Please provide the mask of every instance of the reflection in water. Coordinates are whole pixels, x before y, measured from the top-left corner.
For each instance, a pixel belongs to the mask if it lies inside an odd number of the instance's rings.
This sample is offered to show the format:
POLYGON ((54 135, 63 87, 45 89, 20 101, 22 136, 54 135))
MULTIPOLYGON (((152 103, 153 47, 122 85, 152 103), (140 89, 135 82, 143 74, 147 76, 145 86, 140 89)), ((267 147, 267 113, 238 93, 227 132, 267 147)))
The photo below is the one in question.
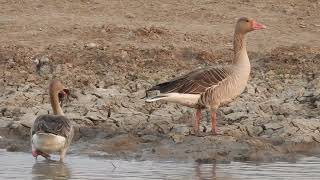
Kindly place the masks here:
POLYGON ((71 171, 68 167, 67 164, 61 163, 57 161, 50 161, 45 160, 41 161, 36 161, 32 168, 32 175, 34 180, 53 179, 69 179, 71 176, 71 171))
POLYGON ((230 176, 225 175, 224 173, 220 173, 219 178, 217 175, 217 167, 219 164, 217 165, 216 163, 210 164, 205 164, 197 163, 195 167, 195 172, 196 180, 228 180, 235 179, 230 176))
MULTIPOLYGON (((209 178, 206 178, 206 177, 201 170, 201 168, 202 164, 198 163, 197 164, 195 167, 197 180, 205 180, 209 178)), ((216 180, 217 179, 216 175, 216 171, 215 167, 216 169, 216 164, 214 164, 216 163, 212 164, 212 174, 211 178, 212 180, 216 180)))
POLYGON ((191 162, 185 163, 178 162, 140 161, 127 161, 121 160, 113 161, 106 159, 69 155, 66 160, 66 164, 62 164, 58 162, 34 161, 33 157, 29 154, 16 152, 7 152, 4 150, 0 150, 0 179, 63 179, 76 180, 91 179, 100 180, 110 179, 114 180, 139 179, 163 179, 178 180, 182 179, 187 180, 226 180, 243 179, 248 180, 265 179, 269 180, 298 179, 319 179, 320 173, 320 157, 307 157, 300 160, 295 163, 285 162, 263 163, 258 164, 241 162, 231 162, 228 164, 199 164, 191 162), (111 162, 115 164, 116 168, 114 168, 111 162))

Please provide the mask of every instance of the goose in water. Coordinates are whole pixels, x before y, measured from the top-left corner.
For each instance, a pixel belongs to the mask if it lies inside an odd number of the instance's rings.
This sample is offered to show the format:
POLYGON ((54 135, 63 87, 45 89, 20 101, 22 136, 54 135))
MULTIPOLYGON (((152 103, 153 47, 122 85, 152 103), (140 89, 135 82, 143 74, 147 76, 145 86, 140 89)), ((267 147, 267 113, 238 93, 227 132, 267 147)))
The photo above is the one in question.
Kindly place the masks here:
POLYGON ((69 91, 61 82, 57 80, 53 80, 49 86, 49 92, 50 100, 54 115, 41 115, 37 117, 31 129, 31 140, 32 154, 36 159, 38 155, 40 155, 47 159, 51 159, 49 153, 60 152, 60 161, 63 162, 67 151, 69 147, 72 140, 74 134, 74 130, 72 125, 69 119, 65 117, 61 107, 64 97, 65 99, 69 95, 69 91))
POLYGON ((211 112, 212 134, 216 135, 218 134, 216 117, 216 112, 219 106, 227 103, 242 93, 246 87, 250 72, 251 69, 246 47, 246 34, 249 32, 266 28, 264 25, 258 23, 253 19, 242 17, 236 22, 234 37, 234 57, 232 63, 228 65, 211 67, 197 70, 167 82, 156 85, 147 91, 147 95, 146 102, 151 102, 161 100, 177 103, 186 106, 191 107, 196 109, 195 118, 194 130, 197 135, 199 135, 199 128, 201 116, 201 110, 205 108, 209 108, 211 112), (150 92, 154 91, 161 92, 156 95, 149 96, 150 92))

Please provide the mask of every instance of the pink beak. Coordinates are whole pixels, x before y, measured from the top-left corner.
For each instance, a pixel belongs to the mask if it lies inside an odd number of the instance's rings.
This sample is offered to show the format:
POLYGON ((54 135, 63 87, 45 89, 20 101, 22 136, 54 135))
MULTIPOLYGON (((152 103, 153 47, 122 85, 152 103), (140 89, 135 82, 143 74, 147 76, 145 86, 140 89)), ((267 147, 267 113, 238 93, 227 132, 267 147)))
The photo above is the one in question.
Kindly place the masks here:
POLYGON ((252 28, 255 30, 265 29, 267 27, 265 25, 255 22, 257 21, 252 21, 252 28))

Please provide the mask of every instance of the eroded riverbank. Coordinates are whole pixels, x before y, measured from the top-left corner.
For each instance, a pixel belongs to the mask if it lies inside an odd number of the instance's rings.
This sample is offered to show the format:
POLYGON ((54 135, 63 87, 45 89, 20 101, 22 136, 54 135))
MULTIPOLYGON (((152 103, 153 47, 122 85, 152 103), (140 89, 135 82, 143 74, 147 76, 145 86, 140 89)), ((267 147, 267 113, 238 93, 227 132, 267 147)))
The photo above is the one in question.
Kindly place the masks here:
MULTIPOLYGON (((15 57, 3 63, 4 72, 1 91, 1 133, 1 148, 6 148, 10 151, 29 151, 29 128, 37 115, 44 114, 52 111, 48 102, 47 85, 51 78, 55 77, 64 81, 71 90, 71 101, 66 104, 64 108, 65 113, 73 122, 76 127, 76 133, 72 152, 112 158, 135 159, 143 160, 152 159, 161 159, 194 160, 201 161, 260 160, 269 161, 295 158, 295 153, 310 154, 318 153, 320 137, 319 129, 320 125, 319 113, 320 81, 318 71, 319 49, 315 48, 294 46, 277 48, 267 55, 252 53, 252 77, 245 92, 233 102, 219 110, 218 118, 219 126, 224 135, 214 137, 210 135, 203 137, 192 136, 193 110, 178 105, 167 103, 145 103, 143 99, 145 90, 156 82, 166 78, 169 73, 165 69, 157 72, 133 67, 143 67, 148 63, 157 63, 149 60, 142 61, 131 61, 131 71, 127 71, 122 67, 130 64, 123 60, 109 66, 111 57, 107 57, 104 53, 99 54, 100 49, 91 49, 81 52, 76 48, 67 50, 63 53, 59 49, 51 51, 51 57, 41 56, 39 60, 47 59, 41 66, 34 64, 39 56, 32 57, 34 51, 20 47, 1 48, 2 58, 15 57), (59 56, 70 60, 53 63, 53 58, 59 56), (81 59, 68 58, 69 53, 83 55, 81 59), (103 58, 107 61, 91 63, 85 60, 103 58), (301 61, 300 66, 295 66, 301 61)), ((201 128, 202 132, 210 132, 210 123, 207 112, 203 112, 201 128)), ((177 59, 173 61, 181 66, 173 66, 168 71, 184 66, 189 68, 198 62, 187 62, 177 59)), ((127 53, 128 57, 137 52, 133 50, 127 53)), ((169 54, 178 53, 172 49, 169 54)))

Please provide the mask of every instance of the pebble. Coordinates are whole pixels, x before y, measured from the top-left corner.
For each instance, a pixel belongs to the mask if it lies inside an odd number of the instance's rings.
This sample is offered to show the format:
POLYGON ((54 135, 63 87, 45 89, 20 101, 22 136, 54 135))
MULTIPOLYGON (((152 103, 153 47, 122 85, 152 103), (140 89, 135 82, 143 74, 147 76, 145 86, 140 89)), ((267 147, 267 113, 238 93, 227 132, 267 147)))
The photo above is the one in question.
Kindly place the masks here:
POLYGON ((95 43, 92 42, 85 45, 85 47, 89 49, 92 49, 97 47, 98 45, 95 43))

